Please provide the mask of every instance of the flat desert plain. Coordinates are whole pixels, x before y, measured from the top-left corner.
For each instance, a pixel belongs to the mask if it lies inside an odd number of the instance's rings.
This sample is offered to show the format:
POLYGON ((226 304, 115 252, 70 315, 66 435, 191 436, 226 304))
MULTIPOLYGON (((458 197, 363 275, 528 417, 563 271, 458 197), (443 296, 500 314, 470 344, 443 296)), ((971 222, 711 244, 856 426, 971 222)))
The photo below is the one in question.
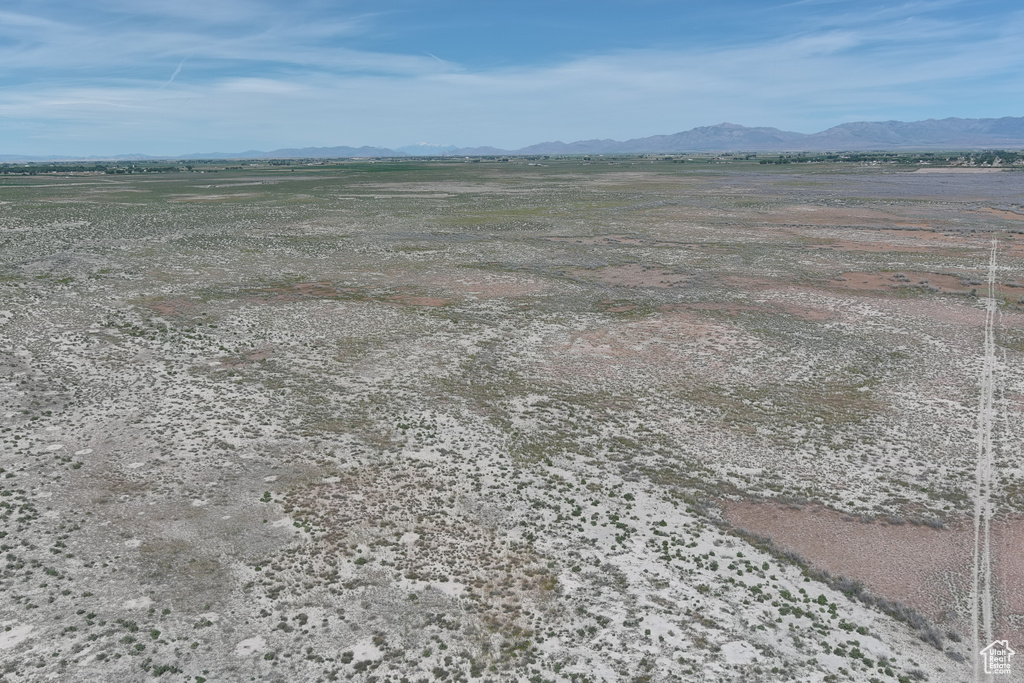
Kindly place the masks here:
POLYGON ((572 681, 983 681, 977 649, 998 638, 1024 653, 1024 410, 1024 172, 932 173, 850 164, 669 163, 661 159, 404 161, 203 167, 205 172, 0 176, 0 681, 572 681))

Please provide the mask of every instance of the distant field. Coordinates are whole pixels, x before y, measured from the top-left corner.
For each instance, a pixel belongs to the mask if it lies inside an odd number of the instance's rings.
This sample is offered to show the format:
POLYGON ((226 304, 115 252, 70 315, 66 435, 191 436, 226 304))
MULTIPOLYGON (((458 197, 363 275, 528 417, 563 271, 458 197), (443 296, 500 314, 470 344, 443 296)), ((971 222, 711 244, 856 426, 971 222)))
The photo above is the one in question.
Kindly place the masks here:
POLYGON ((0 681, 398 681, 402 680, 663 681, 683 680, 964 681, 971 676, 977 638, 1024 646, 1024 463, 1024 171, 921 173, 902 166, 758 163, 757 159, 683 163, 647 158, 577 160, 359 161, 285 166, 198 166, 190 173, 0 175, 0 558, 0 681), (984 567, 991 567, 991 619, 970 610, 984 600, 984 567), (991 548, 975 557, 975 529, 991 548))

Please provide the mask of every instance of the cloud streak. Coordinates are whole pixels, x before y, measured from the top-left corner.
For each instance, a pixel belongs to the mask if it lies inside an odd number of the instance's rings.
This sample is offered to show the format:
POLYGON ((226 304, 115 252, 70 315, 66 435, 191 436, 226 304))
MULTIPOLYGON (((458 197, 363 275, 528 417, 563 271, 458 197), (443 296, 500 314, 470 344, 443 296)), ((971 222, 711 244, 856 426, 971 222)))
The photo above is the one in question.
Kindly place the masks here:
POLYGON ((159 89, 163 89, 175 81, 175 80, 180 73, 184 64, 188 58, 186 57, 181 60, 169 79, 162 85, 161 85, 159 89))

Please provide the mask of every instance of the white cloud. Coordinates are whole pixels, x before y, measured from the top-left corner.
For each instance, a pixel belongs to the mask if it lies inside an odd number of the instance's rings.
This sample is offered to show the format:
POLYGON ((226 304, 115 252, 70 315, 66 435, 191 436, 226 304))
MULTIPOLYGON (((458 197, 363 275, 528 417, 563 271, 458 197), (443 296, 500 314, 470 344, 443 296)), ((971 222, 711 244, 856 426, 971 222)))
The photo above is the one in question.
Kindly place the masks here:
MULTIPOLYGON (((12 43, 0 48, 0 60, 11 69, 41 76, 25 82, 7 82, 0 104, 0 151, 31 153, 117 153, 131 150, 160 154, 337 144, 397 146, 419 138, 514 147, 549 139, 622 138, 672 132, 728 120, 749 125, 770 125, 807 132, 857 118, 999 115, 1021 111, 1024 95, 1014 86, 1024 70, 1023 22, 1019 14, 994 24, 958 27, 931 19, 907 19, 913 4, 904 5, 902 13, 883 12, 873 18, 839 16, 762 43, 719 49, 633 50, 586 56, 541 66, 475 69, 433 57, 359 50, 318 41, 339 32, 361 30, 360 18, 317 26, 296 20, 275 26, 235 20, 232 31, 216 39, 205 27, 231 21, 229 4, 220 3, 194 27, 178 24, 137 35, 131 26, 109 31, 101 42, 89 27, 16 15, 0 29, 12 43)), ((200 15, 205 2, 149 4, 146 11, 186 19, 200 15)), ((128 6, 108 0, 107 9, 128 6)))

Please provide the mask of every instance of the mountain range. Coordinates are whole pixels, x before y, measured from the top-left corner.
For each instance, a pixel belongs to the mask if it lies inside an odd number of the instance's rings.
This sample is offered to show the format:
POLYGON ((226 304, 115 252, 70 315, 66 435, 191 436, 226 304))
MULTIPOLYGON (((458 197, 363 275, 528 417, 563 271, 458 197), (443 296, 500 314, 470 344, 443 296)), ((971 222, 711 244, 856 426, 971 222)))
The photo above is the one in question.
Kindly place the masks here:
MULTIPOLYGON (((154 159, 238 159, 436 156, 543 155, 627 154, 644 153, 731 152, 796 152, 898 150, 954 150, 1012 148, 1024 148, 1024 116, 974 119, 950 118, 910 122, 891 121, 845 123, 817 133, 805 134, 768 127, 749 127, 727 123, 693 129, 668 135, 658 135, 621 141, 607 139, 570 142, 544 142, 513 150, 490 147, 460 147, 422 143, 393 149, 363 146, 358 148, 349 146, 290 148, 269 151, 251 150, 237 153, 217 152, 191 154, 174 157, 154 157, 143 155, 123 155, 115 157, 88 157, 94 159, 137 160, 154 159)), ((73 157, 31 157, 0 154, 0 161, 43 161, 66 160, 73 157)))

